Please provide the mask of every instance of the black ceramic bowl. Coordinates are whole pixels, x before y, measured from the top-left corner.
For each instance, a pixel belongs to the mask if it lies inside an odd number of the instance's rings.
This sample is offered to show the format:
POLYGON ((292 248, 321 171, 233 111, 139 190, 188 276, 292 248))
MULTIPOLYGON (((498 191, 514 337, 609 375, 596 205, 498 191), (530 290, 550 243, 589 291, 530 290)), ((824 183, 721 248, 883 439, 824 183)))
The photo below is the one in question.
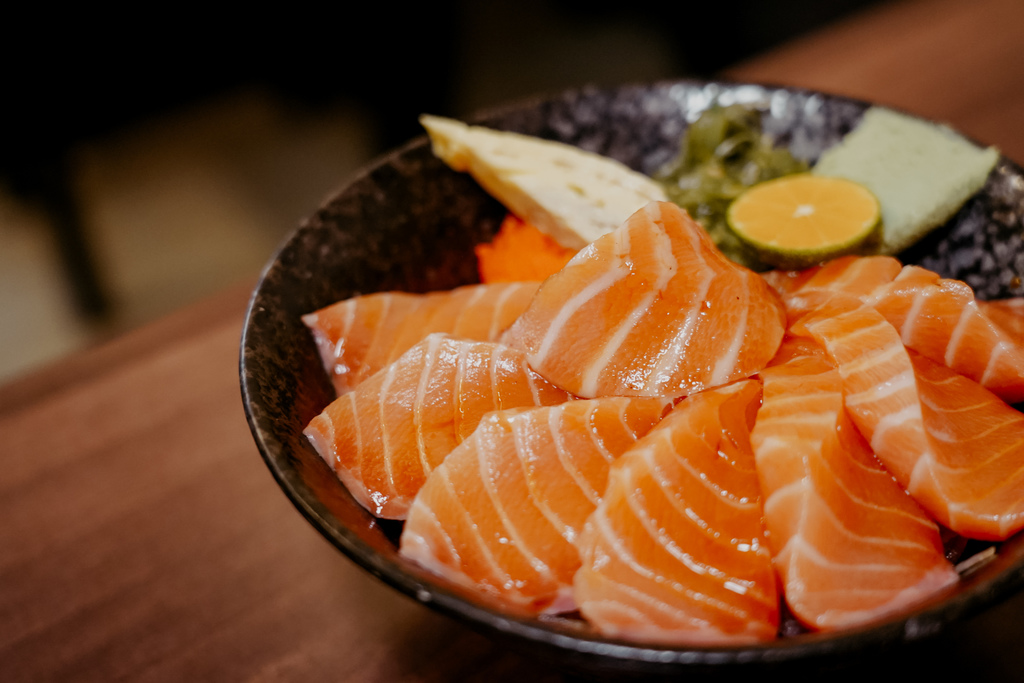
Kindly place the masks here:
MULTIPOLYGON (((424 136, 374 162, 299 227, 269 263, 251 300, 241 345, 240 368, 242 395, 251 430, 268 467, 301 513, 328 539, 359 565, 405 594, 495 636, 573 670, 608 675, 656 675, 744 669, 753 666, 825 666, 864 653, 923 638, 1018 591, 1024 582, 1024 534, 1000 544, 994 558, 966 575, 953 593, 879 624, 826 635, 802 634, 753 647, 659 647, 604 638, 572 619, 532 620, 505 615, 493 604, 428 573, 397 555, 398 523, 377 520, 356 503, 303 437, 301 429, 333 399, 332 389, 300 316, 340 299, 382 290, 428 291, 477 281, 473 245, 491 238, 505 211, 466 175, 454 173, 434 157, 424 136)), ((570 143, 617 159, 648 174, 674 157, 687 124, 712 103, 751 103, 764 110, 764 129, 797 156, 812 161, 855 125, 868 104, 809 91, 753 85, 683 81, 607 89, 582 89, 505 108, 478 117, 475 122, 570 143)), ((1024 294, 1018 274, 1024 272, 1024 241, 1020 238, 1024 205, 1024 172, 1003 157, 980 192, 945 226, 902 258, 972 284, 981 299, 1024 294)))

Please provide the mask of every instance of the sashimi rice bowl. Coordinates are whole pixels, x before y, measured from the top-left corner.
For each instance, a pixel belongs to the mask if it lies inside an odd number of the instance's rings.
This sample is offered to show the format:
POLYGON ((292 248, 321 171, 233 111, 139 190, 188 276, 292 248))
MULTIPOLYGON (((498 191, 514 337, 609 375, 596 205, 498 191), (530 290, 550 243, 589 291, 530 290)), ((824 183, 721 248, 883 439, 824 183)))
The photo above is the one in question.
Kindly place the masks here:
MULTIPOLYGON (((299 511, 349 558, 403 593, 513 645, 589 673, 669 674, 709 667, 830 662, 930 635, 1017 592, 1024 579, 1024 316, 1023 171, 1007 158, 941 129, 977 179, 946 212, 917 220, 874 167, 861 178, 857 158, 872 125, 932 125, 858 101, 808 91, 741 84, 682 81, 607 89, 581 89, 496 110, 464 124, 425 116, 429 133, 371 164, 303 223, 269 263, 252 298, 242 339, 240 373, 247 418, 266 464, 299 511), (792 187, 825 187, 831 203, 848 208, 845 168, 860 208, 853 231, 805 238, 802 228, 779 224, 799 241, 781 246, 748 237, 725 207, 755 186, 770 191, 750 201, 756 219, 792 187), (756 135, 740 131, 751 155, 737 164, 734 143, 705 146, 734 155, 714 169, 693 160, 697 130, 737 130, 744 122, 708 123, 715 112, 758 119, 756 135), (493 137, 495 130, 519 133, 527 168, 509 169, 489 153, 518 154, 520 138, 493 137), (560 181, 558 167, 577 175, 560 181)), ((799 218, 833 209, 809 195, 788 199, 799 218)))

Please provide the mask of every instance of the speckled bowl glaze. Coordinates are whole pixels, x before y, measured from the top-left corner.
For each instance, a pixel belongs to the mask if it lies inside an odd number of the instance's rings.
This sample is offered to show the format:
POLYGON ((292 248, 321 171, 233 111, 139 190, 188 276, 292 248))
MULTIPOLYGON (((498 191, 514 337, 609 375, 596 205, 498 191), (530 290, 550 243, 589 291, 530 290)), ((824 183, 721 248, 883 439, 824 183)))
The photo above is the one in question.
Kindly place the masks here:
MULTIPOLYGON (((267 266, 251 300, 241 343, 240 371, 242 395, 251 430, 268 468, 301 513, 330 541, 359 565, 405 594, 492 635, 574 671, 605 676, 655 676, 768 667, 831 666, 837 661, 919 640, 1018 591, 1024 583, 1024 537, 1019 535, 1000 545, 994 557, 965 576, 954 592, 882 623, 832 634, 800 634, 756 647, 659 647, 604 638, 574 619, 526 619, 504 614, 492 603, 433 576, 397 554, 400 524, 376 519, 356 503, 303 437, 301 429, 333 399, 332 389, 300 316, 337 300, 381 290, 429 291, 477 281, 473 246, 494 234, 505 211, 466 175, 454 173, 433 156, 424 136, 373 162, 312 215, 290 236, 267 266)), ((868 103, 802 90, 733 83, 680 81, 605 89, 580 89, 503 108, 478 116, 474 122, 569 143, 616 159, 649 174, 676 156, 684 129, 711 103, 747 102, 764 110, 764 131, 810 162, 855 126, 868 103)), ((1024 272, 1024 174, 1019 166, 1002 157, 982 190, 944 227, 901 257, 972 285, 982 299, 1024 294, 1019 275, 1024 272)))

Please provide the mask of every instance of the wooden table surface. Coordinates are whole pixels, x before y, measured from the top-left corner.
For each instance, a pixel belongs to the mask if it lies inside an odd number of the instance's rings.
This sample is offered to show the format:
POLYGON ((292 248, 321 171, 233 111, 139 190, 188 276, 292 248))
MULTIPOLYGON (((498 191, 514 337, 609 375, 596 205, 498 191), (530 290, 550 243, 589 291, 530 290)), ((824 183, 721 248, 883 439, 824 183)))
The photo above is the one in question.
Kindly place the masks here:
MULTIPOLYGON (((363 572, 320 537, 287 500, 260 459, 242 412, 237 374, 238 341, 251 281, 100 347, 73 356, 0 389, 0 680, 224 680, 475 681, 565 680, 550 664, 528 659, 400 595, 363 572)), ((728 71, 729 78, 811 87, 877 101, 946 122, 1024 162, 1024 3, 1019 0, 919 0, 887 4, 728 71)), ((909 666, 920 675, 956 675, 978 680, 1020 680, 1024 669, 1024 597, 1018 597, 927 642, 834 674, 834 679, 878 677, 909 666)))

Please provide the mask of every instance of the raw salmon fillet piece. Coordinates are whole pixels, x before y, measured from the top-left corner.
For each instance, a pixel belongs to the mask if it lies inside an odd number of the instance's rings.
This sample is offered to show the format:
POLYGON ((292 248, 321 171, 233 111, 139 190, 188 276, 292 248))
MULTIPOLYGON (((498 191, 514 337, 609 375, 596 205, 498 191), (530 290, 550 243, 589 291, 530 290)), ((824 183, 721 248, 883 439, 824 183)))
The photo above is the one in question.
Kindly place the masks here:
POLYGON ((523 282, 464 286, 448 291, 414 294, 399 292, 382 292, 346 299, 302 317, 304 324, 310 329, 326 370, 339 396, 350 390, 368 377, 395 360, 403 353, 431 333, 442 332, 461 338, 480 341, 495 341, 525 309, 538 287, 540 282, 523 282))
POLYGON ((896 329, 876 309, 836 295, 820 309, 801 320, 791 331, 795 334, 808 334, 825 348, 842 377, 844 406, 872 449, 893 476, 937 522, 966 537, 1001 541, 1024 527, 1024 417, 983 386, 904 347, 896 329))
POLYGON ((838 371, 821 350, 797 348, 787 340, 779 354, 789 358, 762 371, 763 399, 751 436, 763 501, 769 543, 787 605, 795 618, 812 630, 830 630, 867 623, 931 597, 957 581, 957 574, 945 557, 938 527, 879 463, 843 409, 842 382, 838 371))
POLYGON ((904 266, 894 257, 877 255, 873 256, 846 256, 837 258, 825 264, 800 271, 770 271, 762 274, 766 281, 783 297, 791 324, 834 293, 840 293, 857 298, 865 303, 871 303, 871 299, 879 290, 893 281, 899 274, 904 266))
POLYGON ((566 402, 558 406, 497 411, 485 416, 471 436, 454 449, 439 467, 433 470, 411 506, 401 538, 400 552, 427 568, 455 582, 490 594, 513 611, 529 613, 570 611, 575 608, 571 593, 572 577, 581 563, 575 542, 605 489, 610 464, 661 419, 671 403, 661 398, 604 398, 566 402))
POLYGON ((435 332, 353 390, 337 398, 303 430, 324 461, 333 468, 355 499, 377 517, 403 520, 411 502, 430 472, 442 462, 448 453, 471 434, 484 414, 499 409, 561 403, 573 397, 545 380, 527 366, 524 354, 494 342, 472 342, 435 332))
POLYGON ((604 635, 665 644, 723 644, 756 642, 776 638, 780 612, 775 578, 764 534, 758 481, 748 435, 759 403, 760 385, 756 380, 743 380, 686 397, 652 430, 612 465, 608 486, 598 507, 586 523, 579 545, 583 563, 574 580, 575 596, 582 615, 604 635))
POLYGON ((1024 416, 979 384, 921 355, 911 351, 910 355, 920 396, 924 425, 941 454, 944 468, 932 471, 930 480, 921 482, 933 495, 957 500, 950 510, 956 519, 963 518, 963 524, 979 525, 980 529, 975 537, 1003 540, 1024 527, 1024 416))
POLYGON ((1015 403, 1024 400, 1024 337, 1009 330, 991 315, 1006 312, 976 300, 972 289, 964 282, 939 277, 936 273, 917 266, 901 266, 897 260, 886 256, 843 257, 807 273, 800 274, 773 272, 764 276, 784 297, 791 324, 832 292, 850 295, 875 308, 897 329, 905 346, 980 383, 1008 402, 1015 403))
POLYGON ((1024 344, 1024 297, 1016 297, 998 300, 977 301, 982 313, 996 324, 1013 339, 1015 343, 1024 344))
POLYGON ((585 398, 612 395, 649 396, 681 396, 756 373, 771 359, 784 334, 785 314, 778 297, 760 276, 725 259, 698 223, 673 203, 653 202, 632 215, 623 226, 591 243, 541 286, 528 308, 503 337, 504 342, 527 353, 531 366, 558 386, 585 398))
POLYGON ((897 278, 878 295, 872 303, 900 332, 904 344, 909 348, 981 384, 1009 402, 1024 401, 1024 345, 991 320, 975 300, 973 290, 965 282, 941 278, 937 274, 916 266, 906 266, 897 278))

